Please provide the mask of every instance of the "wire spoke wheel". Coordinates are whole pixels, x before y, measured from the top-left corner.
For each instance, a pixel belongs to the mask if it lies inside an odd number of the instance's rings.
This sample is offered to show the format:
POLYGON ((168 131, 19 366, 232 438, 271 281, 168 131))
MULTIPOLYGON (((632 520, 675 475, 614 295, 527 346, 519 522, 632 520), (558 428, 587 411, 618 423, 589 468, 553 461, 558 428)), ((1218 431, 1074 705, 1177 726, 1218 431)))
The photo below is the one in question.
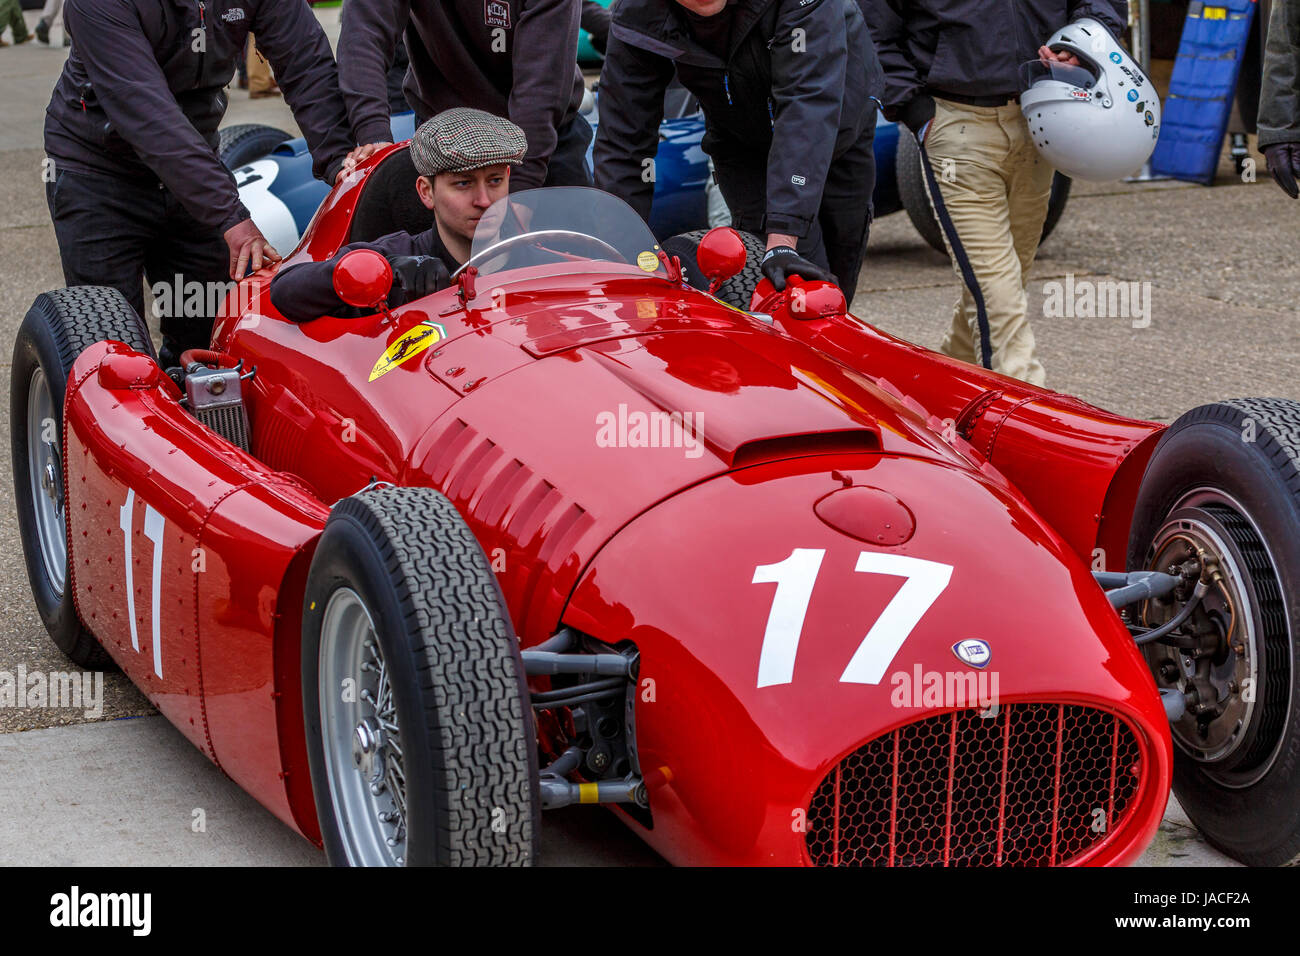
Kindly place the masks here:
POLYGON ((451 502, 432 488, 388 487, 369 490, 336 503, 317 544, 305 586, 301 653, 304 725, 312 787, 323 848, 333 865, 528 865, 534 860, 539 807, 536 737, 518 643, 487 556, 451 502))
POLYGON ((326 606, 321 632, 320 655, 320 692, 322 731, 329 786, 349 863, 355 866, 400 865, 405 864, 406 824, 406 784, 402 761, 401 740, 391 682, 369 610, 356 592, 347 587, 336 590, 326 606))
POLYGON ((46 377, 38 365, 29 380, 27 435, 29 480, 40 555, 52 588, 60 598, 66 586, 67 544, 64 504, 63 472, 59 447, 60 426, 54 411, 54 404, 46 377))

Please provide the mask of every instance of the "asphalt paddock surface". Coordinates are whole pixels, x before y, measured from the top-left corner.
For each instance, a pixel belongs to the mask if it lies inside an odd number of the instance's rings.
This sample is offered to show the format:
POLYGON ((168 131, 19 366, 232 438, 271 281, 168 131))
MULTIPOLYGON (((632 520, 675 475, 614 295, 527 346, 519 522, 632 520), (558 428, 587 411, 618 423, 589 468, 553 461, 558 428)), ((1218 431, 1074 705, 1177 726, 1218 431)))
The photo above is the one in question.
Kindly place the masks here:
MULTIPOLYGON (((1294 370, 1300 357, 1300 269, 1294 259, 1300 232, 1300 206, 1271 184, 1257 154, 1260 182, 1242 183, 1225 163, 1214 188, 1175 183, 1077 185, 1056 232, 1044 245, 1030 278, 1030 314, 1050 386, 1125 414, 1167 422, 1197 404, 1246 395, 1300 397, 1294 370), (1074 281, 1137 283, 1139 302, 1149 297, 1149 314, 1102 318, 1045 316, 1045 298, 1071 275, 1074 281)), ((228 781, 162 719, 120 674, 106 674, 101 711, 0 708, 0 864, 102 863, 316 864, 323 858, 228 781), (203 810, 205 829, 195 830, 196 810, 203 810)), ((0 84, 7 106, 0 124, 0 386, 7 397, 13 337, 35 295, 63 284, 42 181, 41 123, 63 51, 34 44, 0 50, 0 84)), ((859 316, 921 345, 937 347, 959 288, 946 258, 923 244, 903 212, 876 221, 853 310, 859 316)), ((29 591, 14 512, 7 404, 0 423, 0 672, 72 671, 41 628, 29 591)), ((577 807, 546 818, 542 863, 651 863, 659 862, 606 813, 577 807)), ((1173 803, 1156 841, 1141 862, 1154 865, 1224 864, 1229 861, 1206 846, 1173 803)), ((233 89, 227 123, 262 122, 297 131, 280 99, 252 101, 233 89)), ((319 12, 333 35, 338 11, 319 12)))

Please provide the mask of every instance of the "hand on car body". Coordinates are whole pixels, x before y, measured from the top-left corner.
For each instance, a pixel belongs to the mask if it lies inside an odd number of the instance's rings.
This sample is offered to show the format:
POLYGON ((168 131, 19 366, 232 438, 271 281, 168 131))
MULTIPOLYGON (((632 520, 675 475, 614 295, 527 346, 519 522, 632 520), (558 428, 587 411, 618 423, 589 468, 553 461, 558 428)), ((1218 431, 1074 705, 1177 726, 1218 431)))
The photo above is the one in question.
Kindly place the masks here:
POLYGON ((767 236, 767 245, 793 245, 801 259, 836 277, 851 299, 866 246, 874 177, 875 98, 881 94, 884 80, 857 0, 730 0, 677 0, 666 5, 656 0, 621 0, 614 10, 601 83, 601 115, 594 151, 596 185, 627 201, 644 219, 649 217, 655 182, 643 174, 656 155, 664 94, 674 76, 699 100, 707 127, 704 142, 736 228, 767 236))
MULTIPOLYGON (((206 5, 158 3, 154 0, 68 0, 63 11, 68 31, 76 37, 46 112, 45 149, 58 173, 46 190, 67 285, 105 285, 119 289, 136 310, 144 315, 143 280, 218 285, 279 258, 240 202, 235 182, 213 149, 226 105, 225 89, 250 30, 272 67, 312 151, 315 175, 331 183, 352 143, 329 42, 307 4, 267 0, 209 0, 206 5), (192 46, 199 37, 204 42, 201 55, 192 46)), ((172 359, 184 349, 209 345, 212 316, 161 316, 164 351, 172 359)))

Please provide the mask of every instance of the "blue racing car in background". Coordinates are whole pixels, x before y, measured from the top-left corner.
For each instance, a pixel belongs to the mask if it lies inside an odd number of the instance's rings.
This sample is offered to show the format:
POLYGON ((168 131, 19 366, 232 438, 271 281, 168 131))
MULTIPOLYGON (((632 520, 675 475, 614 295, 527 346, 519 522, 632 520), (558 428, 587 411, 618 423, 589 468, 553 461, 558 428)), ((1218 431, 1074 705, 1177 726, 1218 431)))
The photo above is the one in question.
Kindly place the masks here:
MULTIPOLYGON (((292 250, 330 188, 312 176, 312 163, 305 140, 270 126, 241 123, 220 130, 219 154, 226 166, 232 170, 244 205, 273 246, 286 255, 292 250)), ((712 182, 708 158, 700 146, 705 124, 694 96, 678 85, 667 92, 656 165, 656 180, 650 227, 660 240, 726 223, 729 217, 721 201, 712 182)), ((900 127, 878 115, 875 139, 876 177, 873 202, 876 218, 905 209, 920 234, 936 250, 944 252, 942 237, 923 185, 918 147, 912 135, 900 135, 900 127)), ((1042 238, 1050 235, 1066 204, 1071 180, 1057 173, 1042 238)), ((414 114, 409 111, 392 115, 393 142, 408 140, 414 133, 414 114)), ((598 124, 598 94, 594 90, 584 99, 583 114, 594 127, 598 124)))

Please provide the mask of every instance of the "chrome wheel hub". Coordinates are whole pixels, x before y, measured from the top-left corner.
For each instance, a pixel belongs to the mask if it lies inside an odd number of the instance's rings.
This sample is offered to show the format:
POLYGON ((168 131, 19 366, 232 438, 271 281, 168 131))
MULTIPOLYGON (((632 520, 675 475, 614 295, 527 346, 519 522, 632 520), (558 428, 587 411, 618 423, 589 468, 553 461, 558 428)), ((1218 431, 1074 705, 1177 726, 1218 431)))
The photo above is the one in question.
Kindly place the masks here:
POLYGON ((44 372, 37 366, 29 382, 27 409, 27 446, 29 485, 35 522, 36 537, 47 578, 56 595, 61 598, 66 584, 67 545, 59 437, 60 423, 55 415, 54 404, 44 372))
POLYGON ((384 751, 383 732, 374 718, 366 718, 356 728, 353 738, 353 759, 359 772, 369 783, 377 783, 384 778, 384 751))
POLYGON ((400 730, 387 666, 375 634, 372 618, 360 595, 345 586, 332 594, 323 614, 319 655, 319 685, 322 741, 332 802, 348 861, 353 865, 404 865, 406 849, 406 788, 400 730))

